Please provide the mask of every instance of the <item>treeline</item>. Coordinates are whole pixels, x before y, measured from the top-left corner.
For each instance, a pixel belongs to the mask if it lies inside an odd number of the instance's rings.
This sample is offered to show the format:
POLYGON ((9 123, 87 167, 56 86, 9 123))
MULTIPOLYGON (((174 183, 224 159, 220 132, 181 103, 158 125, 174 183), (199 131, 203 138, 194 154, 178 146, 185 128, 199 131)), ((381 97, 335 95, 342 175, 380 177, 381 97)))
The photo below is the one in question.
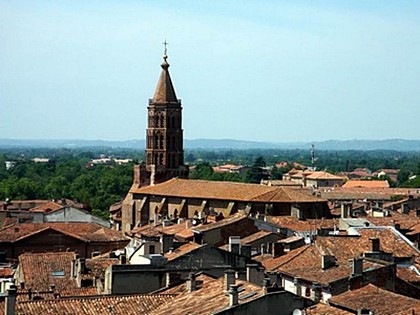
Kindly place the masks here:
MULTIPOLYGON (((102 148, 76 149, 0 149, 0 199, 50 199, 69 198, 87 204, 96 213, 106 217, 111 204, 120 200, 125 196, 132 182, 132 176, 133 164, 142 161, 144 157, 143 152, 138 150, 102 148), (133 159, 133 163, 122 165, 111 164, 88 167, 88 163, 91 159, 98 158, 102 155, 133 159), (50 158, 49 163, 35 163, 31 161, 36 157, 50 158), (5 161, 14 161, 16 165, 7 170, 5 166, 5 161)), ((185 150, 185 161, 196 168, 190 172, 190 177, 198 179, 252 182, 258 183, 263 178, 269 176, 274 179, 281 178, 282 173, 288 171, 289 167, 278 169, 274 167, 269 174, 264 166, 270 167, 281 161, 292 163, 297 162, 307 166, 311 165, 310 150, 185 150), (249 165, 250 169, 245 173, 241 175, 234 173, 215 173, 211 167, 224 164, 249 165)), ((420 187, 420 154, 415 152, 377 151, 317 151, 316 156, 316 167, 320 170, 326 170, 333 173, 345 171, 351 171, 357 168, 368 168, 373 171, 383 168, 400 169, 399 180, 399 186, 406 187, 420 187)))
POLYGON ((93 157, 98 158, 94 154, 85 152, 73 153, 64 152, 54 155, 42 155, 50 157, 50 161, 45 163, 36 163, 30 160, 33 156, 22 155, 0 154, 0 199, 50 199, 69 198, 85 204, 92 209, 93 214, 108 218, 108 209, 110 205, 122 199, 126 194, 132 182, 132 174, 133 164, 119 165, 112 163, 108 165, 96 165, 88 168, 88 163, 93 157), (14 161, 15 165, 8 170, 4 167, 6 161, 14 161))

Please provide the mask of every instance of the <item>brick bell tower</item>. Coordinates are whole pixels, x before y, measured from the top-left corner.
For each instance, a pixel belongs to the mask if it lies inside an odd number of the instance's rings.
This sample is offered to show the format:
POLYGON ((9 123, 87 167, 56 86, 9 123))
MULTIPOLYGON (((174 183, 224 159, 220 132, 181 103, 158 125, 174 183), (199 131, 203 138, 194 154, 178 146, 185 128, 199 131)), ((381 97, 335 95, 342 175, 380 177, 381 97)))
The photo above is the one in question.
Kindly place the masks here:
POLYGON ((162 70, 154 93, 153 98, 149 99, 148 112, 148 122, 146 132, 146 145, 145 164, 135 168, 134 182, 133 186, 139 187, 149 185, 154 185, 175 177, 188 178, 188 167, 184 165, 183 137, 182 120, 182 111, 181 100, 177 99, 168 69, 170 64, 167 61, 168 57, 166 53, 166 41, 165 44, 165 50, 161 66, 162 70))

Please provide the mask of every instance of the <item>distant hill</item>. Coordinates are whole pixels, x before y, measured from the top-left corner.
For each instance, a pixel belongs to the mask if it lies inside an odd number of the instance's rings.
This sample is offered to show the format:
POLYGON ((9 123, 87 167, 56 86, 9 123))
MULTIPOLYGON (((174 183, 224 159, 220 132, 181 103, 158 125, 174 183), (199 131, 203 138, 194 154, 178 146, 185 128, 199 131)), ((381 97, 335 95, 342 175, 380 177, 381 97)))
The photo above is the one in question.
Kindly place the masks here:
MULTIPOLYGON (((190 140, 186 139, 184 145, 186 149, 204 149, 206 150, 215 149, 310 149, 312 142, 318 150, 384 150, 407 151, 420 151, 420 140, 391 139, 387 140, 335 140, 308 142, 282 143, 250 141, 227 139, 198 139, 190 140)), ((24 147, 33 148, 117 148, 144 150, 145 146, 145 139, 137 140, 114 141, 100 140, 27 140, 15 139, 0 139, 0 148, 20 148, 24 147)))

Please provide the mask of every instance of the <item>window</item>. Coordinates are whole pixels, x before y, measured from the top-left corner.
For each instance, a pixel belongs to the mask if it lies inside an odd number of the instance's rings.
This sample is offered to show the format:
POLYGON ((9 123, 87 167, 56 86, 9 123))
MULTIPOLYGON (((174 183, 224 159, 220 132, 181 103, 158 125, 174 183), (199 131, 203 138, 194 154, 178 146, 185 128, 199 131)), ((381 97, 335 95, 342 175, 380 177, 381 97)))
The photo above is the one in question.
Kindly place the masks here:
POLYGON ((149 245, 149 254, 155 254, 155 245, 149 245))
POLYGON ((54 270, 53 272, 52 270, 51 276, 54 277, 64 277, 65 275, 65 274, 64 270, 54 270))

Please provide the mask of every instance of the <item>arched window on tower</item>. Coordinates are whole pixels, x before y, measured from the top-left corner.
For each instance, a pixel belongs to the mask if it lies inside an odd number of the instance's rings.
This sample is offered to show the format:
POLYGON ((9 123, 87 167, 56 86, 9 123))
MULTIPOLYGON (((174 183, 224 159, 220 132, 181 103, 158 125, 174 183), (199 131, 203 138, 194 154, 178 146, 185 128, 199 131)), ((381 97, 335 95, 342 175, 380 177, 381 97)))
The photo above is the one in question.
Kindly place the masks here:
POLYGON ((159 156, 159 165, 164 165, 164 160, 163 153, 160 153, 159 156))
POLYGON ((154 122, 155 122, 154 126, 155 128, 159 127, 159 117, 157 114, 154 118, 154 122))
POLYGON ((159 149, 163 149, 164 147, 164 137, 163 135, 159 135, 159 149))
POLYGON ((160 116, 160 127, 162 128, 166 127, 164 126, 165 118, 163 114, 162 113, 160 116))
POLYGON ((153 147, 156 149, 160 148, 159 147, 159 137, 158 135, 154 135, 153 139, 154 141, 153 147))

